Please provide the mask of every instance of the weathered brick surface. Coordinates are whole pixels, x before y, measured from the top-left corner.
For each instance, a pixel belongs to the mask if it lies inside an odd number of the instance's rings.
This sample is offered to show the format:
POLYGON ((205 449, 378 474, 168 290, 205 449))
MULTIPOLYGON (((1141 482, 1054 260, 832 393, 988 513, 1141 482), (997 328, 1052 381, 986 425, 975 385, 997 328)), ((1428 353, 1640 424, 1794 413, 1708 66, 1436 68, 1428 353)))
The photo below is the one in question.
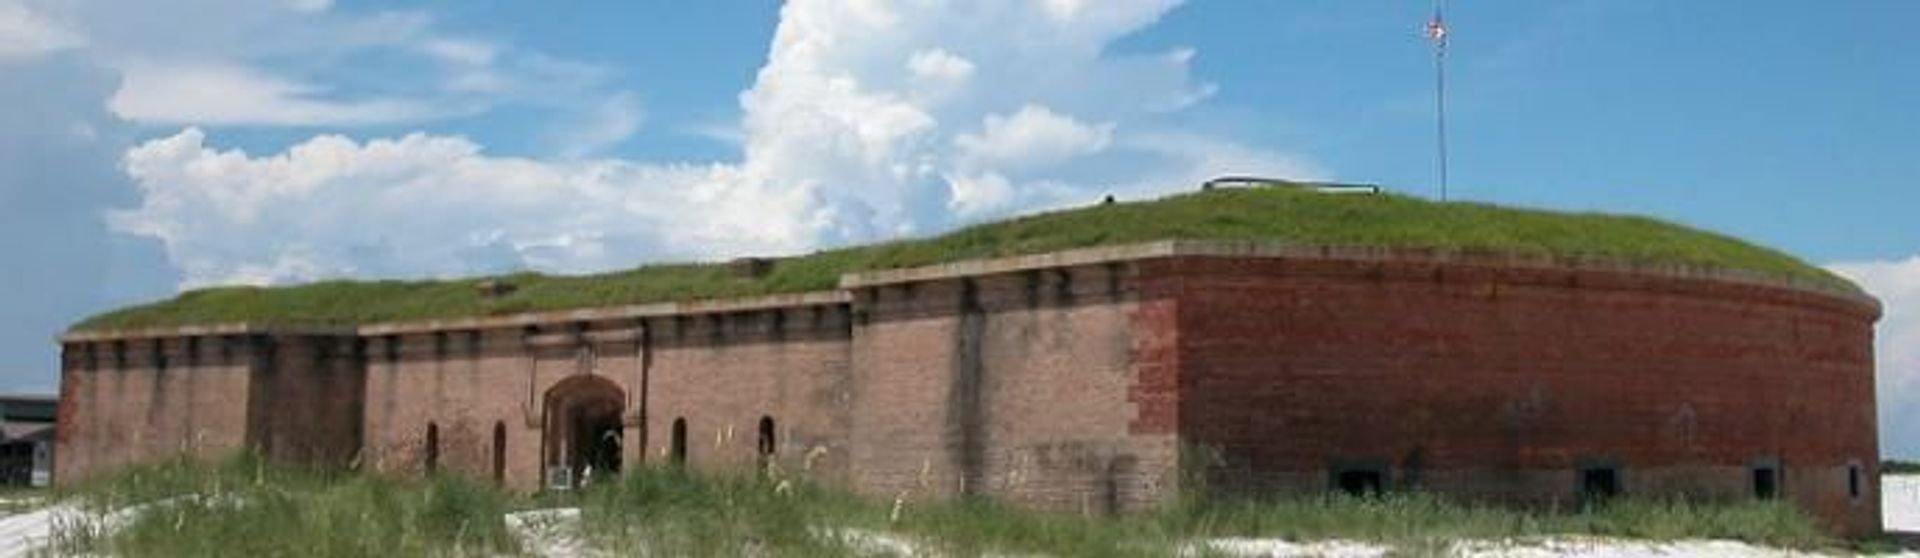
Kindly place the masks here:
POLYGON ((850 315, 844 306, 817 306, 788 309, 661 320, 651 336, 655 349, 649 376, 647 462, 660 463, 668 460, 674 420, 686 420, 687 463, 693 467, 710 470, 750 471, 761 464, 758 452, 761 418, 772 419, 776 460, 785 471, 808 469, 821 478, 844 480, 851 390, 847 351, 850 315))
POLYGON ((248 337, 213 337, 192 339, 152 339, 66 345, 56 447, 56 478, 64 484, 94 473, 134 463, 151 462, 182 453, 204 457, 222 455, 246 446, 253 370, 257 363, 259 339, 248 337))
POLYGON ((56 478, 60 483, 185 451, 205 457, 249 447, 279 459, 417 475, 435 453, 439 469, 533 490, 562 453, 556 417, 583 393, 605 393, 618 411, 625 465, 667 460, 675 420, 685 420, 690 467, 738 472, 759 466, 759 424, 773 420, 776 463, 880 497, 917 500, 978 493, 1041 508, 1099 513, 1148 508, 1182 489, 1251 493, 1324 491, 1336 466, 1381 466, 1393 487, 1417 487, 1472 499, 1548 503, 1575 499, 1581 465, 1615 464, 1626 493, 1736 497, 1750 490, 1747 465, 1769 459, 1785 467, 1785 495, 1848 534, 1878 531, 1871 325, 1877 310, 1860 298, 1704 272, 1409 251, 1311 249, 1170 243, 891 271, 848 279, 845 292, 362 327, 359 334, 244 332, 232 329, 73 337, 65 344, 56 478), (1862 497, 1847 493, 1851 464, 1859 466, 1862 497))
POLYGON ((1172 483, 1176 450, 1171 430, 1135 432, 1134 385, 1142 371, 1135 366, 1132 318, 1138 307, 1126 266, 1088 266, 873 288, 857 298, 856 311, 864 317, 853 338, 855 400, 852 473, 857 487, 882 496, 920 498, 974 492, 1047 508, 1097 513, 1139 509, 1159 503, 1172 483))
POLYGON ((545 388, 570 375, 583 373, 572 350, 528 346, 521 330, 494 330, 382 336, 369 339, 364 429, 367 438, 361 458, 363 465, 378 471, 417 473, 427 468, 427 429, 436 428, 440 470, 485 479, 494 478, 495 451, 503 452, 503 483, 531 490, 541 482, 541 406, 545 388), (504 446, 495 448, 495 429, 504 430, 504 446))
POLYGON ((1585 459, 1618 464, 1629 493, 1697 493, 1735 497, 1749 490, 1746 464, 1759 458, 1777 459, 1786 467, 1786 494, 1846 532, 1878 531, 1877 498, 1848 498, 1845 465, 1876 459, 1871 338, 1872 308, 1797 291, 1615 273, 1531 270, 1416 262, 1210 258, 1175 258, 1143 264, 1149 280, 1179 291, 1180 431, 1184 440, 1214 455, 1210 481, 1223 490, 1325 491, 1332 468, 1344 462, 1389 464, 1394 481, 1464 495, 1542 500, 1576 496, 1572 470, 1585 459))
MULTIPOLYGON (((366 373, 356 338, 335 336, 278 336, 260 341, 264 349, 252 375, 249 397, 247 445, 276 460, 337 468, 348 466, 362 448, 361 419, 366 373)), ((178 375, 192 377, 195 372, 188 370, 178 375)))

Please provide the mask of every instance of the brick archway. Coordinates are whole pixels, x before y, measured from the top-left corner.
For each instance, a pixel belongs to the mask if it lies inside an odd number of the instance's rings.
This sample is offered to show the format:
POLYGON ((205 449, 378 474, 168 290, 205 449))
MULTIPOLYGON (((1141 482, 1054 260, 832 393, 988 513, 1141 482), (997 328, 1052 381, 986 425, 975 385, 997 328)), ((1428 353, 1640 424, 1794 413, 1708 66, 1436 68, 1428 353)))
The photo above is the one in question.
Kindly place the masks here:
POLYGON ((627 397, 618 385, 600 376, 582 375, 561 381, 546 392, 542 432, 543 466, 549 487, 577 487, 588 481, 603 479, 620 471, 622 466, 623 425, 621 416, 627 397))

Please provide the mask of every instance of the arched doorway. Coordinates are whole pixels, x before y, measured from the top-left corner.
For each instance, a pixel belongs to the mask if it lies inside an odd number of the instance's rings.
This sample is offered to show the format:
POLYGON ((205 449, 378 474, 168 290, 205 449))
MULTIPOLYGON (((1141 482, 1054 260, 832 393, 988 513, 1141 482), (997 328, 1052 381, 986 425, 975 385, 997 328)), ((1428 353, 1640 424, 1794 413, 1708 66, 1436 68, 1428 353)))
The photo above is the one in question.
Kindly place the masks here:
POLYGON ((619 472, 622 465, 622 412, 625 406, 625 394, 618 386, 603 377, 587 375, 568 378, 547 391, 543 447, 547 484, 554 488, 574 488, 595 480, 607 478, 619 472))
POLYGON ((684 418, 678 418, 672 423, 669 462, 675 466, 684 466, 687 460, 687 424, 684 418))
POLYGON ((763 416, 758 423, 758 434, 756 448, 757 464, 759 469, 762 473, 766 473, 778 449, 774 419, 769 416, 763 416))

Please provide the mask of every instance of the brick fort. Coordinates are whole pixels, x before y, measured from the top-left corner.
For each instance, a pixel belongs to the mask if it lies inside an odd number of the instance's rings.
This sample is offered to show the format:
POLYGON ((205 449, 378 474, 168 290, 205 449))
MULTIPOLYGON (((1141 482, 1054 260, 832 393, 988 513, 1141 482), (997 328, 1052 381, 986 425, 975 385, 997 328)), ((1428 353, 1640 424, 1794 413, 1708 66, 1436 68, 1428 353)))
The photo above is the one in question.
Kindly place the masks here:
MULTIPOLYGON (((1031 507, 1088 513, 1121 513, 1153 508, 1189 490, 1238 495, 1429 491, 1469 500, 1568 506, 1617 495, 1785 498, 1845 535, 1880 531, 1872 331, 1880 305, 1854 289, 1752 270, 1670 261, 1487 248, 1166 234, 1164 238, 851 270, 820 289, 347 323, 191 319, 77 327, 64 335, 55 481, 63 485, 136 463, 254 451, 279 461, 400 474, 451 472, 526 490, 566 487, 637 466, 682 466, 716 473, 779 466, 881 498, 920 499, 980 495, 1031 507)), ((1384 197, 1243 191, 1070 211, 1088 218, 1210 197, 1367 209, 1374 204, 1434 204, 1384 197)), ((755 282, 805 258, 740 260, 723 267, 730 280, 755 282)), ((473 297, 516 297, 505 279, 483 283, 473 297)))

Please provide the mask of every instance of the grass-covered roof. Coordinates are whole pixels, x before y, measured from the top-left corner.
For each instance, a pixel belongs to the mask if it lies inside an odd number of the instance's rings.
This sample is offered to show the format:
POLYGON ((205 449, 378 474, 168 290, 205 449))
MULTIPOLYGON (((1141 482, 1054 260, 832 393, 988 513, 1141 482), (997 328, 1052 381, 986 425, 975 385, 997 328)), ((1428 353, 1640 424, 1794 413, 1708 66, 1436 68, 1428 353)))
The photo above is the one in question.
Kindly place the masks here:
POLYGON ((1400 195, 1332 195, 1291 188, 1251 188, 1204 191, 1142 202, 1090 206, 971 226, 935 237, 828 250, 782 260, 760 278, 745 277, 718 263, 656 264, 618 272, 572 276, 521 273, 498 278, 517 288, 509 294, 485 297, 473 279, 405 281, 330 281, 286 287, 217 287, 186 292, 173 299, 111 311, 75 324, 74 331, 87 331, 228 323, 348 325, 373 322, 453 318, 834 289, 841 274, 1160 240, 1248 240, 1295 244, 1502 251, 1526 255, 1594 257, 1635 263, 1684 264, 1739 270, 1858 291, 1847 281, 1786 254, 1725 236, 1644 217, 1518 209, 1475 203, 1438 203, 1400 195))

